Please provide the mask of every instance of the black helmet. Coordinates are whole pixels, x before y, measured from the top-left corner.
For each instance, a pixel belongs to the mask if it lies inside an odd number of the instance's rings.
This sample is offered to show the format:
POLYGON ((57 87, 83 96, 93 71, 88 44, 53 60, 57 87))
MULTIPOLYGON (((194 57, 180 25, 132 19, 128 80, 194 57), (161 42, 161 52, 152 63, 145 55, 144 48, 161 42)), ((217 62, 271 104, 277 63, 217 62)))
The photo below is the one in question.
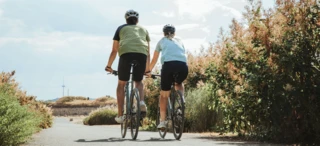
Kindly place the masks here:
POLYGON ((172 24, 168 24, 163 27, 163 32, 166 34, 170 34, 168 33, 173 34, 175 33, 175 28, 172 24))

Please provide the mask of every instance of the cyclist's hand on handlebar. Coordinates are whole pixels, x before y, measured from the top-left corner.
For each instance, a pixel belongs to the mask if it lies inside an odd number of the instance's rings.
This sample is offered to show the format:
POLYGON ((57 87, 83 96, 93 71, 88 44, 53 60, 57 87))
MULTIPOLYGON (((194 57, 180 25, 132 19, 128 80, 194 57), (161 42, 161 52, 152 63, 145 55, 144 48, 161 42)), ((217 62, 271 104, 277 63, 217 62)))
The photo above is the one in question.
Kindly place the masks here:
POLYGON ((113 73, 113 69, 111 67, 107 66, 105 67, 105 71, 110 72, 108 73, 113 73))
POLYGON ((150 78, 151 76, 151 71, 147 71, 143 74, 146 76, 148 77, 146 78, 150 78))

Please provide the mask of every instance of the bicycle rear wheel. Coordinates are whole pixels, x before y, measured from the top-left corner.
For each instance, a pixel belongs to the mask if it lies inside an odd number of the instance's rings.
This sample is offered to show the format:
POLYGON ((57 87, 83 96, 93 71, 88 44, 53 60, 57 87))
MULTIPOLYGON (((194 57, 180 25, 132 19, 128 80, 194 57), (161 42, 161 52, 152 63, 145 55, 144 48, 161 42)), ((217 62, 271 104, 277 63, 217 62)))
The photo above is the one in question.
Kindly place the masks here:
POLYGON ((137 137, 139 129, 140 123, 140 99, 139 92, 137 88, 136 88, 132 90, 130 98, 130 111, 129 109, 130 117, 130 126, 132 139, 135 140, 137 137))
POLYGON ((176 91, 172 93, 170 99, 171 97, 172 103, 172 125, 174 137, 178 140, 181 138, 183 132, 184 126, 184 118, 185 108, 184 99, 182 97, 182 93, 180 91, 176 91))
MULTIPOLYGON (((159 100, 159 105, 157 109, 157 114, 156 125, 157 127, 160 123, 160 102, 159 100)), ((167 128, 163 129, 165 130, 158 130, 159 132, 159 134, 161 138, 165 138, 167 132, 167 128)))

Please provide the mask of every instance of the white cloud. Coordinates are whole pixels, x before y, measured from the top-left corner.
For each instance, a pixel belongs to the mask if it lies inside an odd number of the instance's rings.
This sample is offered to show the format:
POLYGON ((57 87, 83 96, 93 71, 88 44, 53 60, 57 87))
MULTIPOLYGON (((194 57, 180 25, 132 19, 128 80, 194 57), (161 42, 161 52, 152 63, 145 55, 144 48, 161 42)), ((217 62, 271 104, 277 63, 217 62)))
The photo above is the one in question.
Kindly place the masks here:
MULTIPOLYGON (((144 26, 148 31, 150 34, 163 34, 162 30, 164 25, 145 25, 147 26, 144 26)), ((190 30, 195 29, 200 27, 200 24, 193 23, 191 24, 185 24, 179 25, 175 25, 175 28, 178 30, 186 30, 184 29, 190 30)))
POLYGON ((202 27, 202 29, 200 29, 208 34, 211 32, 211 31, 209 27, 202 27))
POLYGON ((174 2, 178 7, 178 11, 180 15, 187 14, 189 14, 192 18, 196 19, 200 19, 205 17, 202 15, 205 15, 212 11, 215 8, 211 6, 213 4, 211 0, 177 0, 174 2))
POLYGON ((183 25, 179 25, 175 26, 177 30, 182 30, 186 29, 189 30, 197 28, 201 25, 198 24, 181 24, 183 25))
POLYGON ((199 50, 203 44, 207 43, 207 42, 206 38, 188 38, 186 39, 182 39, 183 42, 186 49, 187 50, 191 52, 197 52, 197 50, 199 50))
POLYGON ((237 10, 231 7, 226 6, 220 3, 224 1, 218 0, 175 0, 175 3, 178 7, 178 11, 180 15, 188 14, 191 18, 197 20, 202 20, 204 23, 206 20, 205 14, 206 15, 210 13, 215 9, 218 8, 220 8, 225 11, 228 11, 224 13, 230 13, 236 17, 238 19, 240 19, 242 17, 241 13, 237 10))
POLYGON ((242 18, 242 13, 237 10, 233 8, 222 5, 219 6, 224 10, 229 12, 230 13, 234 16, 235 16, 236 19, 238 19, 242 18))
POLYGON ((63 52, 67 54, 74 55, 82 56, 88 53, 94 53, 103 51, 107 48, 111 48, 112 41, 111 37, 106 37, 90 35, 86 35, 81 33, 69 32, 39 32, 33 37, 21 37, 23 38, 6 37, 0 38, 0 47, 6 44, 23 44, 28 45, 35 49, 35 51, 42 52, 62 53, 63 52))
POLYGON ((154 14, 165 17, 170 18, 171 18, 176 16, 174 12, 173 11, 169 12, 163 11, 165 12, 161 12, 153 11, 154 14))
MULTIPOLYGON (((3 12, 2 8, 1 10, 0 8, 0 18, 2 16, 3 12)), ((5 2, 5 0, 0 0, 0 7, 1 5, 1 4, 5 2)))
POLYGON ((144 27, 147 29, 150 34, 162 34, 162 29, 164 25, 145 25, 144 27))

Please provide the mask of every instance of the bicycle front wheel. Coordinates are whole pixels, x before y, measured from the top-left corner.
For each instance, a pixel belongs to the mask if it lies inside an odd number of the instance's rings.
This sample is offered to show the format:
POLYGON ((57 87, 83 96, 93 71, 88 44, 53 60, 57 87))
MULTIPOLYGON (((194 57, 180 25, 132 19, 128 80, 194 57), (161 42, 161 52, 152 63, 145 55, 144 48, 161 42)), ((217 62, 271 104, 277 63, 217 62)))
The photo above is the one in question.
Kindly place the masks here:
POLYGON ((183 132, 184 126, 184 121, 185 117, 184 116, 185 110, 185 106, 183 97, 181 92, 179 91, 175 91, 177 92, 172 93, 170 99, 171 97, 172 103, 172 125, 174 137, 178 140, 181 138, 183 132))
POLYGON ((139 92, 137 88, 136 88, 132 90, 130 98, 130 111, 129 109, 130 117, 130 126, 132 139, 135 140, 137 137, 139 129, 140 123, 140 99, 139 92))
POLYGON ((126 117, 124 121, 123 122, 122 124, 121 122, 121 134, 122 138, 125 138, 127 133, 128 125, 129 121, 127 120, 129 119, 128 115, 129 111, 128 113, 128 108, 126 107, 130 107, 128 106, 129 102, 127 100, 125 103, 126 108, 123 110, 125 110, 123 113, 123 115, 126 115, 126 117))

